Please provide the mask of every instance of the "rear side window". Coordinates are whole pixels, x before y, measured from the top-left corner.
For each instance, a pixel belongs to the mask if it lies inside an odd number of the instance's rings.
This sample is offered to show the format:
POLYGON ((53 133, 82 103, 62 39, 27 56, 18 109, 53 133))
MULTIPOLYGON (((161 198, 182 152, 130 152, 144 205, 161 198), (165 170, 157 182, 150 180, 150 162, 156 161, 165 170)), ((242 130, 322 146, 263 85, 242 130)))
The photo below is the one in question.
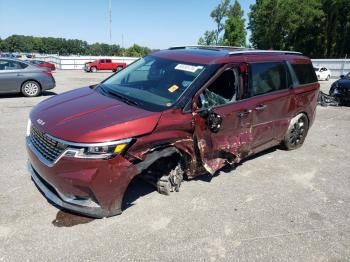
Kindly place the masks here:
POLYGON ((250 64, 251 72, 251 83, 249 92, 248 96, 255 96, 264 94, 280 90, 287 89, 287 74, 286 69, 284 63, 280 62, 269 62, 267 63, 254 63, 250 64))
POLYGON ((106 63, 111 63, 111 60, 110 59, 106 59, 106 63))
POLYGON ((292 67, 299 81, 299 83, 303 85, 304 84, 314 83, 318 81, 316 76, 315 71, 312 65, 313 64, 291 64, 292 67))
POLYGON ((7 60, 0 60, 0 70, 14 70, 23 69, 27 67, 28 65, 17 61, 7 60))

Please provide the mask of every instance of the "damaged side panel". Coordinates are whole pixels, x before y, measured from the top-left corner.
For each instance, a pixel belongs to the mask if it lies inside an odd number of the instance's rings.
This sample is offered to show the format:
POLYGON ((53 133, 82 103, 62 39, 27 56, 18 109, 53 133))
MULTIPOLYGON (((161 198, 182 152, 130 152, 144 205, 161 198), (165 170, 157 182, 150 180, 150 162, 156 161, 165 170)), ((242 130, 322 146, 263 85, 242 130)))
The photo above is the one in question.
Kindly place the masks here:
POLYGON ((205 168, 209 173, 213 174, 227 163, 239 162, 241 158, 249 154, 252 137, 252 115, 247 101, 243 101, 215 108, 213 112, 221 117, 222 121, 218 132, 212 132, 208 127, 206 121, 198 114, 194 112, 195 134, 198 140, 198 146, 203 164, 205 168))
POLYGON ((189 178, 196 176, 196 170, 198 159, 194 146, 193 137, 193 123, 191 114, 183 114, 181 110, 170 110, 163 113, 157 127, 151 135, 140 137, 136 142, 128 151, 129 156, 133 158, 135 163, 136 163, 140 173, 148 168, 156 161, 161 158, 167 158, 174 154, 180 155, 186 174, 189 178))

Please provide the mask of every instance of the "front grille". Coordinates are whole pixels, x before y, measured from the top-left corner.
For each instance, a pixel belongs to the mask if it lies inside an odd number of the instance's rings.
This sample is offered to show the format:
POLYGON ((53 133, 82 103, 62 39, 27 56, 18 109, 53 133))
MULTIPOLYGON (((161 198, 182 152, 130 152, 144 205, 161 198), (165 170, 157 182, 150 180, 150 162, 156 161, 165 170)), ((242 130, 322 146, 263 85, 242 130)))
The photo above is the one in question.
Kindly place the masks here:
POLYGON ((67 146, 49 137, 32 125, 31 128, 30 135, 30 139, 32 143, 37 150, 44 158, 50 162, 55 162, 59 156, 63 153, 67 146))

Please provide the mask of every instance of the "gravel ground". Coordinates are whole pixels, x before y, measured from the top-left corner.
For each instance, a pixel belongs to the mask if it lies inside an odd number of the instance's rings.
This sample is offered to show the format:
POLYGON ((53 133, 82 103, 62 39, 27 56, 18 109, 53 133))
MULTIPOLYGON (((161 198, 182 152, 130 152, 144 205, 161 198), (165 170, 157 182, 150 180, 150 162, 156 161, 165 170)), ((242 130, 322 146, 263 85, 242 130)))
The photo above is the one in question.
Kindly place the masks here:
MULTIPOLYGON (((26 168, 26 155, 24 141, 27 118, 31 107, 54 93, 46 92, 42 98, 27 98, 17 95, 0 96, 0 144, 2 148, 0 154, 0 261, 152 261, 156 260, 173 261, 350 261, 350 181, 349 177, 350 163, 349 159, 350 145, 349 135, 350 123, 350 108, 342 107, 318 108, 316 120, 303 147, 295 151, 288 152, 277 149, 270 150, 244 162, 234 170, 223 170, 219 175, 212 178, 207 176, 183 184, 180 192, 168 196, 159 195, 151 186, 139 181, 133 183, 128 192, 128 199, 131 204, 122 215, 106 219, 92 219, 73 215, 60 211, 48 203, 34 185, 26 168)), ((58 85, 53 91, 59 93, 82 86, 96 83, 108 76, 111 72, 90 74, 82 71, 59 71, 54 74, 58 85)), ((328 91, 330 83, 321 81, 323 91, 328 91)))

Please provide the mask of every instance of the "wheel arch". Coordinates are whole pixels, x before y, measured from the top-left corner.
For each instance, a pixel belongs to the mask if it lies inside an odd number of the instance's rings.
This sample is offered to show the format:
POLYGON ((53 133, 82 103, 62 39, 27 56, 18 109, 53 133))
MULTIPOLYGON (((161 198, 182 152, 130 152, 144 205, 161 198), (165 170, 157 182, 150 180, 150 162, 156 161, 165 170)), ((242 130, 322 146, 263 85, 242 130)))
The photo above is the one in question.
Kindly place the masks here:
POLYGON ((144 155, 144 160, 140 161, 139 160, 137 164, 135 164, 140 171, 140 173, 148 168, 158 160, 162 158, 169 158, 173 156, 177 156, 183 169, 184 170, 188 170, 191 168, 188 164, 190 159, 192 158, 190 154, 184 150, 175 146, 176 145, 170 144, 164 144, 153 148, 146 153, 144 155))
MULTIPOLYGON (((123 189, 123 192, 121 192, 121 198, 116 201, 112 201, 114 202, 112 210, 116 208, 123 211, 123 207, 125 203, 125 197, 127 196, 127 192, 133 180, 150 167, 158 160, 162 158, 167 158, 175 155, 179 156, 181 160, 183 160, 188 157, 190 157, 187 153, 171 144, 165 144, 153 148, 143 155, 145 156, 143 160, 139 160, 137 159, 131 160, 138 171, 128 177, 128 181, 123 189)), ((181 165, 186 163, 186 161, 182 161, 181 165)))
POLYGON ((310 119, 308 113, 305 111, 300 111, 296 113, 295 113, 292 118, 292 119, 299 115, 300 114, 304 114, 306 117, 309 124, 310 124, 310 119))

